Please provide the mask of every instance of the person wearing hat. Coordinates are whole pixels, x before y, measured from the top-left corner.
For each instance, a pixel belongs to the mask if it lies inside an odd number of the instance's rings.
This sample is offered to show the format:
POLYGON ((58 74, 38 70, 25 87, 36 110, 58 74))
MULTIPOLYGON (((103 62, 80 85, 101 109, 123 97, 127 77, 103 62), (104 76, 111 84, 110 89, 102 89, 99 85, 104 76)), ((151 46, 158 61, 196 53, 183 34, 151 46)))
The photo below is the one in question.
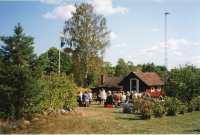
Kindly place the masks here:
POLYGON ((108 94, 105 104, 104 102, 104 107, 109 104, 113 104, 113 97, 110 90, 109 89, 108 94))

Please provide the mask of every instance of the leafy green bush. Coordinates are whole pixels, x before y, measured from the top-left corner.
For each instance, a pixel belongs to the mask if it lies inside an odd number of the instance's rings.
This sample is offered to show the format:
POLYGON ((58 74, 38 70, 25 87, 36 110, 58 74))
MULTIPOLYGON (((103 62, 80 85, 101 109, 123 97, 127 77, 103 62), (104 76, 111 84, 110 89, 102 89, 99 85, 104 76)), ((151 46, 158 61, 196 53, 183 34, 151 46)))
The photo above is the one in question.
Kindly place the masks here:
POLYGON ((154 104, 154 110, 153 108, 154 116, 157 117, 161 117, 161 118, 165 116, 167 112, 168 109, 169 108, 165 107, 164 103, 160 102, 161 101, 156 101, 154 104))
POLYGON ((44 82, 49 81, 50 81, 48 88, 47 88, 46 92, 48 96, 46 101, 42 102, 42 104, 39 104, 44 108, 42 109, 47 109, 51 107, 57 110, 61 108, 66 108, 64 109, 72 108, 72 109, 76 107, 77 105, 77 100, 78 88, 74 82, 74 80, 73 76, 66 76, 66 74, 64 73, 61 74, 60 77, 55 72, 51 72, 50 75, 45 75, 44 82))
POLYGON ((187 101, 184 105, 180 106, 180 110, 179 108, 180 112, 180 114, 185 114, 185 112, 189 109, 187 108, 188 104, 187 101))
POLYGON ((148 120, 152 119, 153 116, 154 102, 149 101, 149 102, 143 100, 145 99, 140 99, 140 101, 138 105, 139 108, 142 116, 140 117, 143 119, 150 119, 148 120))
POLYGON ((196 106, 196 111, 199 111, 200 109, 200 97, 196 97, 194 98, 196 106))
POLYGON ((176 98, 165 96, 164 99, 166 103, 165 106, 166 107, 168 108, 167 115, 174 116, 176 116, 178 113, 179 109, 181 105, 181 101, 180 101, 176 98))
POLYGON ((190 103, 186 106, 188 107, 188 112, 193 112, 196 108, 197 107, 196 103, 194 99, 192 99, 191 101, 190 99, 190 103))

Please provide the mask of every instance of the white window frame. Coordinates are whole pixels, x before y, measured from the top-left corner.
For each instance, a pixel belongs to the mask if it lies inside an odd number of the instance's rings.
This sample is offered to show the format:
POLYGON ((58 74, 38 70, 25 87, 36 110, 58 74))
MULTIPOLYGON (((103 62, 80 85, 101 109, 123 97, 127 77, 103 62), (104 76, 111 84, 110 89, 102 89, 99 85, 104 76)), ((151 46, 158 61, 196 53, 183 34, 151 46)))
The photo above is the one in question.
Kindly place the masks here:
POLYGON ((155 87, 152 87, 151 88, 151 92, 155 92, 155 87), (153 88, 153 91, 152 89, 153 88))
POLYGON ((161 86, 157 86, 157 91, 161 91, 161 86))
POLYGON ((132 89, 132 80, 136 80, 136 90, 138 94, 139 92, 139 80, 136 78, 130 78, 130 93, 132 89))

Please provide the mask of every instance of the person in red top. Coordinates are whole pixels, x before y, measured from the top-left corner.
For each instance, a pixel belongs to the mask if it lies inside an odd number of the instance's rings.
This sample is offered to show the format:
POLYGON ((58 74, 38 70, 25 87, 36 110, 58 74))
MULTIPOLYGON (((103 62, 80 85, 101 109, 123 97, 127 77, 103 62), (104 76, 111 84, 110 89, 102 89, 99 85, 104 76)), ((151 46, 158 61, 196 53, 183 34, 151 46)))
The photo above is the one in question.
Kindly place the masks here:
POLYGON ((121 102, 121 97, 119 93, 119 90, 116 95, 115 93, 114 100, 118 103, 118 107, 121 102))

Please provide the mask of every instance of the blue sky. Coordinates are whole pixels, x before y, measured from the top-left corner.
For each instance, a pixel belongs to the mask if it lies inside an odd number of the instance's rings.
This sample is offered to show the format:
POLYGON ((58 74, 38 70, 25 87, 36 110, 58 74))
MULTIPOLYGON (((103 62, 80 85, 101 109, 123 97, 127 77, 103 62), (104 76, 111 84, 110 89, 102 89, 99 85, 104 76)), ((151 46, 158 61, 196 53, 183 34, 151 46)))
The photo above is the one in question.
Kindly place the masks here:
MULTIPOLYGON (((98 14, 103 14, 107 19, 107 29, 112 31, 111 36, 111 45, 106 51, 104 58, 104 61, 108 61, 112 63, 112 66, 116 66, 118 59, 123 58, 126 62, 133 61, 134 65, 153 62, 157 65, 164 65, 165 54, 164 50, 165 40, 165 12, 171 12, 171 14, 167 15, 167 24, 168 64, 168 70, 176 67, 180 64, 185 64, 186 62, 190 62, 200 68, 200 1, 0 1, 0 36, 13 36, 14 32, 13 29, 19 22, 24 30, 25 35, 29 36, 30 35, 35 38, 34 42, 34 52, 38 55, 45 52, 51 47, 55 47, 59 48, 59 27, 64 28, 64 20, 71 18, 71 11, 75 11, 75 3, 87 2, 92 4, 98 14)), ((4 44, 1 40, 0 45, 4 44)))

